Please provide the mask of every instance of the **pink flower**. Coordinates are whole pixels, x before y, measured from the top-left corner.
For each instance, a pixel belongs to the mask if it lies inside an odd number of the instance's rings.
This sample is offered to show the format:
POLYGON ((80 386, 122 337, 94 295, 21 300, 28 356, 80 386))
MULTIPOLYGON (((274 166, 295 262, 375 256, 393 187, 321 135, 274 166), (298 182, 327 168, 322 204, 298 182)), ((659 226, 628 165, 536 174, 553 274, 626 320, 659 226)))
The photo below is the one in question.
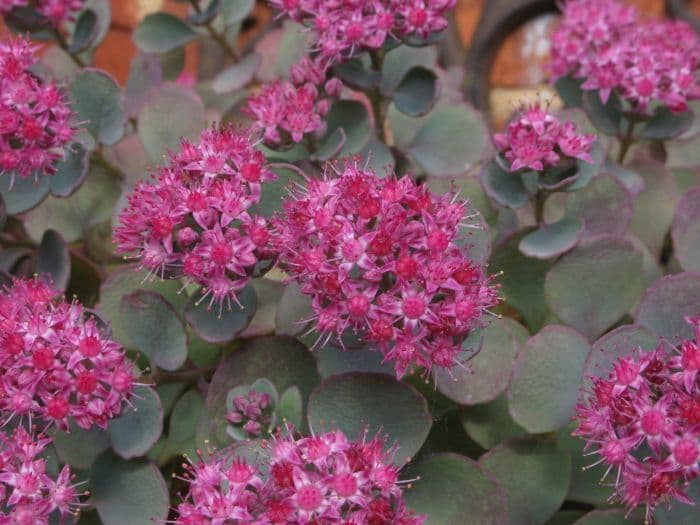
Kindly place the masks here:
POLYGON ((62 518, 75 512, 79 506, 79 495, 71 481, 72 477, 69 467, 64 466, 55 480, 46 473, 46 459, 40 456, 52 440, 43 436, 33 437, 21 426, 15 429, 10 436, 0 432, 0 522, 22 525, 48 525, 50 521, 59 516, 62 518))
POLYGON ((274 408, 271 403, 273 401, 268 393, 250 389, 247 394, 236 396, 232 401, 232 407, 226 415, 227 420, 233 425, 242 429, 246 436, 250 438, 260 437, 263 432, 267 432, 272 421, 271 412, 274 408))
POLYGON ((23 178, 55 173, 55 163, 64 157, 66 149, 74 137, 75 131, 70 122, 73 115, 57 85, 53 82, 43 81, 28 71, 36 62, 35 49, 28 40, 18 37, 0 43, 0 174, 9 173, 13 178, 16 173, 23 178))
POLYGON ((616 0, 569 0, 564 4, 562 21, 552 36, 552 71, 555 79, 567 75, 583 80, 582 88, 586 90, 598 90, 602 101, 606 102, 613 91, 629 102, 636 111, 644 114, 652 102, 657 102, 676 112, 686 111, 688 101, 700 98, 700 86, 697 80, 700 67, 700 40, 692 28, 683 21, 646 20, 631 6, 616 0))
POLYGON ((161 276, 174 275, 203 286, 214 303, 236 301, 237 294, 249 281, 258 262, 272 259, 266 221, 250 212, 250 208, 259 202, 262 183, 275 179, 262 153, 255 149, 249 133, 228 127, 203 130, 199 143, 195 145, 183 139, 179 153, 172 154, 168 166, 159 169, 153 180, 139 182, 128 198, 128 205, 120 214, 120 223, 113 236, 119 252, 138 256, 143 267, 161 276))
POLYGON ((279 246, 281 264, 306 294, 311 295, 317 331, 326 342, 333 336, 341 340, 346 329, 355 331, 392 361, 399 377, 412 367, 422 367, 429 370, 434 366, 449 368, 458 363, 462 343, 472 330, 482 325, 485 312, 498 301, 496 291, 480 266, 472 261, 462 233, 462 222, 468 213, 468 204, 453 194, 438 197, 408 178, 380 177, 353 161, 341 166, 328 166, 322 179, 308 179, 306 186, 298 188, 284 204, 284 211, 274 219, 275 243, 279 246))
MULTIPOLYGON (((674 500, 692 504, 685 491, 692 480, 700 475, 700 382, 696 359, 700 352, 700 339, 696 334, 695 341, 688 340, 670 354, 662 344, 653 352, 643 354, 640 350, 618 360, 607 378, 594 378, 592 390, 577 407, 578 429, 573 433, 588 440, 586 448, 598 447, 593 451, 601 457, 594 465, 602 463, 608 466, 606 474, 615 471, 615 494, 630 507, 646 505, 648 518, 657 505, 674 500)), ((696 329, 700 328, 700 318, 689 319, 696 329)))
POLYGON ((579 159, 593 163, 590 153, 592 146, 596 139, 595 135, 585 135, 579 134, 574 123, 569 121, 562 123, 537 101, 522 109, 519 115, 509 123, 505 133, 494 134, 494 142, 500 153, 510 165, 511 172, 527 169, 541 172, 550 167, 556 166, 564 159, 579 159))
POLYGON ((70 417, 82 428, 88 429, 95 425, 105 429, 108 419, 119 416, 123 402, 128 402, 133 390, 134 373, 132 363, 127 360, 120 345, 108 338, 99 327, 98 320, 87 314, 79 303, 70 303, 54 299, 55 293, 42 281, 17 279, 0 294, 0 410, 7 421, 15 416, 41 419, 56 424, 59 428, 68 429, 70 417))
POLYGON ((395 525, 421 525, 425 518, 406 509, 398 482, 398 468, 392 464, 394 449, 384 452, 385 441, 378 438, 368 440, 366 434, 358 441, 350 441, 340 430, 315 436, 295 439, 291 433, 264 443, 259 465, 252 465, 230 453, 222 453, 205 461, 201 459, 187 467, 188 490, 183 502, 177 508, 178 517, 174 523, 185 525, 223 522, 238 520, 257 525, 272 524, 346 523, 350 524, 385 523, 395 525))
POLYGON ((50 24, 59 29, 64 23, 75 19, 75 14, 83 8, 84 0, 2 0, 0 3, 0 13, 7 14, 20 7, 30 7, 45 18, 50 24))

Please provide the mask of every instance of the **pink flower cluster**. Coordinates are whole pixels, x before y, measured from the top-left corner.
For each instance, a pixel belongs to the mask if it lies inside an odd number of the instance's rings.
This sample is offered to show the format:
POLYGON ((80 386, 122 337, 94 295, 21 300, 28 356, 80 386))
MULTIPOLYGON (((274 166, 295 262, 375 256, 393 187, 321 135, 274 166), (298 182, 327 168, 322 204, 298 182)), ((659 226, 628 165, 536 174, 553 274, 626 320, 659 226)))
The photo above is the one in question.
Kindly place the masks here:
POLYGON ((231 424, 241 428, 247 437, 253 438, 258 437, 269 428, 272 419, 270 413, 273 408, 270 395, 265 392, 260 392, 252 389, 245 395, 239 395, 233 399, 233 407, 228 413, 226 417, 231 424))
POLYGON ((173 154, 167 166, 160 168, 152 180, 139 182, 128 198, 128 205, 120 214, 120 225, 115 229, 114 238, 120 253, 137 255, 144 267, 163 276, 172 274, 205 287, 205 296, 211 294, 210 304, 237 301, 236 295, 249 281, 258 263, 272 258, 269 249, 269 231, 265 220, 250 213, 249 209, 260 201, 261 183, 275 179, 262 153, 255 149, 249 133, 229 127, 204 129, 197 145, 183 139, 179 152, 173 154))
POLYGON ((444 14, 455 5, 457 0, 269 0, 272 5, 296 21, 312 29, 314 36, 313 50, 317 52, 321 61, 326 64, 348 58, 368 49, 373 50, 379 49, 388 37, 398 38, 411 35, 426 39, 430 33, 444 30, 448 24, 444 14))
POLYGON ((438 198, 426 188, 416 185, 410 178, 380 177, 373 171, 361 168, 355 160, 341 167, 328 166, 322 179, 309 179, 305 187, 297 188, 274 223, 281 264, 301 286, 303 293, 311 295, 317 329, 328 340, 334 335, 340 339, 345 330, 351 328, 384 353, 385 361, 392 361, 400 378, 410 366, 450 368, 458 362, 463 341, 473 329, 482 325, 485 310, 497 303, 496 289, 490 285, 483 268, 472 261, 460 233, 469 205, 451 193, 438 198))
POLYGON ((62 517, 75 512, 79 506, 78 494, 71 482, 71 473, 68 466, 64 466, 54 481, 46 472, 47 464, 46 459, 41 457, 42 453, 51 442, 49 438, 41 436, 35 438, 22 427, 18 427, 10 436, 0 432, 0 523, 8 525, 46 525, 57 522, 53 519, 57 514, 62 517))
POLYGON ((20 37, 0 42, 0 174, 6 173, 17 174, 24 178, 33 175, 51 174, 55 172, 54 163, 63 158, 67 147, 73 138, 75 131, 70 123, 73 114, 56 83, 41 80, 28 71, 29 67, 36 63, 35 48, 26 40, 20 37))
POLYGON ((630 355, 619 360, 607 378, 595 378, 591 392, 577 408, 578 429, 573 433, 588 440, 587 448, 596 447, 592 452, 601 457, 594 465, 602 463, 607 465, 606 477, 611 471, 616 471, 615 486, 616 494, 630 507, 646 504, 648 516, 655 506, 674 499, 693 505, 692 499, 684 492, 690 481, 700 475, 700 317, 688 320, 695 326, 695 341, 687 340, 672 352, 665 351, 664 342, 653 352, 630 355))
POLYGON ((106 337, 99 328, 98 320, 86 313, 80 304, 54 300, 55 292, 40 279, 16 279, 12 286, 5 288, 0 296, 0 412, 6 422, 15 416, 41 419, 56 424, 59 428, 67 429, 70 417, 82 428, 88 429, 95 425, 105 429, 108 420, 120 414, 122 402, 128 402, 133 390, 134 375, 133 366, 126 358, 119 344, 106 337))
POLYGON ((52 25, 56 28, 60 28, 65 22, 74 20, 75 14, 83 8, 84 0, 0 0, 0 13, 7 14, 17 8, 24 7, 31 7, 48 21, 52 25))
POLYGON ((510 165, 510 171, 514 172, 525 168, 540 172, 550 167, 556 166, 564 159, 581 159, 590 163, 594 162, 589 153, 596 139, 594 135, 579 134, 575 124, 571 121, 561 122, 537 101, 523 108, 519 115, 509 123, 505 133, 494 134, 494 141, 498 150, 510 165))
POLYGON ((174 523, 182 525, 237 522, 253 525, 309 525, 313 524, 324 525, 340 524, 351 525, 421 525, 425 519, 406 509, 398 479, 398 469, 391 463, 393 451, 383 452, 385 441, 378 438, 367 440, 365 436, 358 442, 351 441, 341 432, 335 431, 311 437, 296 439, 290 436, 266 442, 267 455, 264 466, 251 465, 241 458, 223 457, 200 461, 188 467, 187 479, 189 487, 186 499, 177 507, 178 517, 174 523), (263 469, 267 475, 263 478, 263 469))
POLYGON ((290 79, 264 84, 259 91, 249 97, 244 112, 254 120, 254 128, 263 132, 265 142, 273 146, 283 145, 291 142, 300 143, 305 134, 315 132, 323 128, 323 119, 330 109, 330 97, 338 97, 343 86, 338 79, 331 79, 323 86, 327 70, 317 65, 310 58, 306 57, 291 69, 290 79))
POLYGON ((700 39, 692 28, 683 21, 646 20, 631 6, 617 0, 569 0, 564 4, 562 21, 552 37, 552 68, 555 79, 569 74, 584 81, 581 87, 585 90, 598 90, 602 101, 606 102, 613 90, 630 104, 633 110, 644 113, 652 102, 660 103, 675 112, 686 111, 688 101, 700 98, 700 84, 698 80, 700 65, 700 39))

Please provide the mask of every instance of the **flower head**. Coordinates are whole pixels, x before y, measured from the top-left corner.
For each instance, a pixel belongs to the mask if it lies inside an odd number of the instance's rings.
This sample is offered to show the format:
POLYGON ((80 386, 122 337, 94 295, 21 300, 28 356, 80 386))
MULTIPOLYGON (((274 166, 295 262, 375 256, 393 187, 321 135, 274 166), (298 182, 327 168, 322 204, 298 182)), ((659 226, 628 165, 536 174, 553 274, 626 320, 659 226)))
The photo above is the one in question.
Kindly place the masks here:
POLYGON ((632 6, 617 0, 568 0, 563 6, 563 17, 552 37, 552 69, 555 79, 569 74, 583 81, 582 88, 586 90, 598 90, 602 101, 606 102, 613 91, 629 103, 632 109, 644 114, 653 101, 675 112, 686 111, 688 101, 700 98, 700 84, 697 79, 700 66, 700 39, 692 28, 683 21, 645 20, 632 6))
POLYGON ((31 7, 49 23, 56 28, 60 28, 64 23, 75 19, 75 14, 83 8, 84 0, 3 0, 0 3, 0 13, 5 14, 11 13, 14 9, 22 7, 31 7))
POLYGON ((97 319, 87 314, 79 303, 68 303, 62 300, 55 300, 53 289, 37 278, 30 280, 17 279, 0 294, 0 410, 4 416, 37 418, 56 424, 59 428, 67 429, 70 417, 82 428, 88 429, 95 425, 105 429, 108 419, 120 415, 122 403, 128 400, 132 394, 134 377, 133 365, 126 358, 121 346, 104 335, 97 319))
POLYGON ((269 393, 256 390, 252 388, 246 393, 239 395, 233 398, 231 402, 232 405, 226 416, 228 422, 236 428, 240 428, 247 438, 256 438, 267 432, 272 422, 272 413, 274 409, 273 401, 269 393))
POLYGON ((137 256, 145 268, 162 276, 174 274, 203 286, 213 302, 237 301, 236 295, 249 281, 258 261, 272 258, 266 220, 251 213, 250 208, 259 202, 262 183, 275 179, 261 152, 254 148, 249 134, 230 127, 203 130, 199 143, 195 145, 183 139, 179 152, 172 155, 168 165, 160 169, 151 180, 138 183, 128 198, 128 205, 120 214, 120 224, 115 231, 114 237, 118 252, 137 256))
MULTIPOLYGON (((696 339, 685 341, 678 350, 667 351, 662 343, 654 352, 644 353, 638 351, 620 359, 615 365, 607 378, 594 378, 591 391, 577 407, 578 428, 573 434, 588 440, 586 448, 597 447, 594 452, 600 456, 599 462, 607 465, 606 475, 612 470, 616 471, 615 492, 628 506, 646 505, 648 516, 656 505, 675 499, 687 503, 691 501, 685 492, 689 482, 700 475, 700 378, 698 374, 700 343, 696 333, 696 339)), ((696 328, 700 327, 700 318, 688 319, 696 328)))
POLYGON ((21 426, 15 429, 10 436, 0 432, 0 522, 21 525, 48 525, 51 519, 58 516, 62 517, 74 512, 79 505, 79 495, 71 481, 71 473, 69 467, 65 466, 54 480, 46 471, 46 459, 41 455, 52 440, 42 436, 34 437, 21 426))
POLYGON ((425 519, 406 509, 398 482, 398 468, 391 463, 393 451, 384 452, 385 442, 378 438, 368 440, 366 434, 358 441, 350 441, 340 430, 315 436, 296 439, 290 434, 265 443, 260 464, 252 465, 230 453, 200 461, 187 466, 188 490, 183 502, 177 507, 177 524, 186 525, 209 522, 218 518, 222 524, 230 520, 259 524, 285 524, 344 523, 356 525, 368 523, 389 523, 399 525, 421 525, 425 519))
POLYGON ((18 37, 0 42, 0 174, 8 173, 12 175, 17 174, 22 178, 55 173, 55 162, 64 157, 66 148, 72 140, 75 132, 70 123, 73 114, 57 85, 53 82, 41 80, 28 70, 36 62, 35 49, 26 39, 18 37))
POLYGON ((282 265, 301 286, 302 292, 312 296, 317 329, 327 341, 334 334, 339 340, 347 328, 360 333, 364 339, 384 353, 386 361, 393 361, 399 377, 410 367, 452 367, 457 361, 463 341, 473 329, 482 325, 485 310, 497 303, 496 292, 481 267, 471 259, 462 232, 469 205, 452 194, 438 197, 408 178, 378 177, 375 172, 362 168, 357 161, 347 161, 344 166, 328 166, 322 179, 309 179, 305 187, 299 187, 283 205, 283 211, 273 222, 282 265))
POLYGON ((528 169, 540 172, 550 167, 557 166, 563 159, 580 159, 590 163, 594 161, 590 154, 592 146, 596 139, 594 135, 579 134, 574 123, 569 121, 562 123, 537 101, 524 108, 508 125, 505 133, 494 134, 494 141, 500 153, 510 165, 510 171, 517 171, 523 169, 528 169))

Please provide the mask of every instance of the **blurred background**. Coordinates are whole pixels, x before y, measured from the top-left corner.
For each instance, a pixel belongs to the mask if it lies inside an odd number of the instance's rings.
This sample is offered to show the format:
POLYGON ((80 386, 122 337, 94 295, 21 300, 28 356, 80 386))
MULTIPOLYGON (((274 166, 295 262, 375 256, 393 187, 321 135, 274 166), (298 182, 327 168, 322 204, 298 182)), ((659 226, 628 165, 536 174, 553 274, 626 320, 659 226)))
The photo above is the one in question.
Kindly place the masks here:
MULTIPOLYGON (((476 88, 479 93, 470 98, 482 100, 478 104, 484 109, 490 110, 493 127, 498 128, 506 121, 519 101, 539 93, 546 99, 552 92, 547 83, 546 63, 549 53, 548 34, 558 18, 553 12, 539 15, 525 16, 505 38, 498 38, 487 66, 489 70, 482 75, 484 84, 476 88)), ((130 37, 134 28, 143 17, 154 12, 165 10, 182 16, 189 10, 189 4, 173 0, 111 0, 112 12, 112 25, 108 36, 98 49, 95 58, 96 66, 111 72, 120 83, 124 84, 128 75, 131 58, 137 51, 130 37)), ((458 0, 453 27, 451 28, 449 62, 459 64, 465 64, 475 35, 486 9, 506 11, 519 2, 491 0, 458 0)), ((274 16, 264 0, 259 0, 250 18, 245 23, 241 32, 239 44, 244 45, 246 40, 255 38, 275 23, 274 16)), ((649 16, 656 17, 665 16, 666 4, 665 0, 627 0, 649 16)), ((199 45, 195 43, 188 47, 186 55, 186 71, 196 76, 199 59, 199 45)), ((689 12, 700 18, 700 0, 687 0, 683 5, 689 12)), ((504 14, 489 12, 491 18, 504 14)))

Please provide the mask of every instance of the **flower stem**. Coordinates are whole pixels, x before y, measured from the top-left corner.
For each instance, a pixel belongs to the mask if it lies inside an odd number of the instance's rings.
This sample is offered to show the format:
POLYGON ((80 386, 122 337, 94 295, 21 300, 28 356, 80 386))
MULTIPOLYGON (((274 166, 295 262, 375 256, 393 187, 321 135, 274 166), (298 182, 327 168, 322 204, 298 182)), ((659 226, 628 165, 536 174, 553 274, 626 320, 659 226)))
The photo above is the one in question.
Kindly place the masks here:
POLYGON ((635 126, 635 122, 629 121, 628 127, 626 132, 624 136, 619 138, 620 148, 617 161, 619 165, 623 163, 630 149, 634 142, 633 138, 633 134, 635 126))
MULTIPOLYGON (((378 137, 382 142, 386 144, 387 139, 385 131, 386 112, 387 106, 379 87, 377 87, 367 94, 370 101, 377 130, 378 137)), ((371 59, 372 67, 375 71, 381 73, 383 64, 383 56, 379 50, 370 50, 369 54, 371 59)))
MULTIPOLYGON (((210 21, 203 24, 214 41, 216 41, 226 54, 236 62, 240 60, 239 54, 227 41, 223 33, 220 33, 215 29, 210 21)), ((199 5, 198 0, 190 0, 191 5, 197 14, 203 13, 199 5)))
POLYGON ((545 191, 540 190, 536 193, 535 198, 534 206, 535 210, 535 219, 538 227, 544 223, 544 212, 546 200, 548 196, 545 191))
POLYGON ((125 177, 124 173, 117 167, 106 158, 101 151, 97 150, 90 154, 90 162, 94 163, 104 169, 106 173, 119 181, 124 181, 125 177))
POLYGON ((52 31, 54 37, 59 46, 73 61, 78 67, 83 68, 88 65, 76 54, 70 51, 68 42, 58 29, 53 28, 52 31))

